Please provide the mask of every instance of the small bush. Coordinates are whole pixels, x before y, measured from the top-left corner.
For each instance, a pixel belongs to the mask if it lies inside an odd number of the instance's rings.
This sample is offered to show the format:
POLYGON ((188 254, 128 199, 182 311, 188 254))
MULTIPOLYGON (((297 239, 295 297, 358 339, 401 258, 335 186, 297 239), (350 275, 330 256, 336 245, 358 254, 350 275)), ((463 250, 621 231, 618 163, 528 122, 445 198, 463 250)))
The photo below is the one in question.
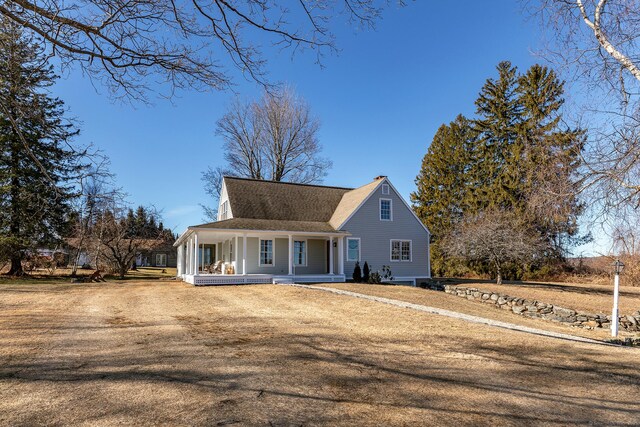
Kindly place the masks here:
POLYGON ((370 278, 370 269, 368 263, 365 261, 363 269, 363 276, 362 278, 365 283, 368 283, 370 278))
POLYGON ((383 265, 382 270, 381 277, 382 275, 382 281, 392 281, 393 279, 392 273, 390 267, 386 265, 383 265))
POLYGON ((368 283, 371 284, 380 284, 382 280, 382 278, 379 271, 375 271, 371 273, 370 274, 370 275, 368 283))
POLYGON ((354 270, 352 277, 354 282, 359 283, 363 282, 362 281, 362 275, 361 268, 359 264, 359 262, 356 262, 354 270))

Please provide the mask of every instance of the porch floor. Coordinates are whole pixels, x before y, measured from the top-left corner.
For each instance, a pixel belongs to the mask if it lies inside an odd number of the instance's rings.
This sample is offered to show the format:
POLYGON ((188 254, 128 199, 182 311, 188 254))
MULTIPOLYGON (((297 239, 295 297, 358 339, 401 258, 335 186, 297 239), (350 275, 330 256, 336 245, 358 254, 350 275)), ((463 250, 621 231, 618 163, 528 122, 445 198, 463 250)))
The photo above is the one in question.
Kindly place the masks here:
POLYGON ((345 275, 335 274, 284 275, 256 274, 249 274, 245 275, 239 274, 205 274, 194 275, 182 275, 182 279, 186 282, 197 286, 208 285, 222 285, 245 284, 266 284, 289 283, 341 283, 346 281, 345 275))

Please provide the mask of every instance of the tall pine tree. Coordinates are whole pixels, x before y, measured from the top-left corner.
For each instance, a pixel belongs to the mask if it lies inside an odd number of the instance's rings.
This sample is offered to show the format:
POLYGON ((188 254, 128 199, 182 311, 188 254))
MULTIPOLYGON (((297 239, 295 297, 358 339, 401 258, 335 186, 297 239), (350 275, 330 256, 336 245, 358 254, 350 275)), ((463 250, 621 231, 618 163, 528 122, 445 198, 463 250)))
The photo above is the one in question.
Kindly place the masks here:
POLYGON ((476 133, 472 128, 469 120, 460 114, 456 119, 448 125, 441 125, 436 134, 423 160, 421 170, 415 181, 417 189, 410 195, 415 211, 432 233, 434 241, 431 249, 432 267, 436 275, 452 274, 447 268, 447 263, 439 245, 440 237, 449 232, 470 207, 466 204, 470 199, 467 194, 473 187, 469 171, 476 142, 476 133))
POLYGON ((70 201, 76 195, 72 181, 83 168, 79 161, 83 155, 69 148, 67 143, 78 131, 65 120, 63 102, 50 96, 47 91, 56 78, 41 49, 42 43, 32 38, 20 27, 5 20, 0 20, 0 243, 11 262, 10 274, 19 276, 23 273, 22 262, 28 252, 39 246, 47 246, 57 243, 69 229, 70 201))
POLYGON ((469 217, 494 209, 510 212, 535 229, 539 236, 548 246, 546 262, 562 259, 568 247, 579 241, 577 219, 583 210, 577 199, 575 177, 583 144, 583 131, 564 128, 561 118, 564 88, 554 72, 545 67, 534 65, 522 76, 510 62, 502 62, 497 66, 498 78, 486 80, 475 103, 477 116, 472 120, 459 118, 449 125, 440 127, 423 161, 421 170, 416 179, 417 191, 411 195, 415 211, 434 234, 432 264, 435 274, 452 274, 455 265, 445 257, 440 247, 441 237, 451 232, 463 217, 469 217))

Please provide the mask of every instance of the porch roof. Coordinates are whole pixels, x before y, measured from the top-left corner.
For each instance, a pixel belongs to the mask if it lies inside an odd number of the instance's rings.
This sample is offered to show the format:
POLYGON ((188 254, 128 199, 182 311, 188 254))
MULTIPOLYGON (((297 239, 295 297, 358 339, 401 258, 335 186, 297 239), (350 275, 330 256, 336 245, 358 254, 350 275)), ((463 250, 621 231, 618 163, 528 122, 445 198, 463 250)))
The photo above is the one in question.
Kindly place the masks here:
POLYGON ((308 221, 278 220, 247 218, 233 218, 189 227, 191 229, 239 230, 296 232, 315 233, 341 234, 348 235, 348 232, 336 230, 328 222, 308 221))

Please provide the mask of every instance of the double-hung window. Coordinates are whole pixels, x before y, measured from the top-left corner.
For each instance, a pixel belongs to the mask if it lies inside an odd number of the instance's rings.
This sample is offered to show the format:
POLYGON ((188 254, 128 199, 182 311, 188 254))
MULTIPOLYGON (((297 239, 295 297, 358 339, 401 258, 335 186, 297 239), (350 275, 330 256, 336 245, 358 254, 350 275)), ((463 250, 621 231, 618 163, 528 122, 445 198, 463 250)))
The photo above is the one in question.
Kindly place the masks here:
POLYGON ((391 255, 390 260, 394 262, 410 262, 412 259, 412 249, 410 240, 391 240, 391 255))
POLYGON ((382 199, 381 197, 380 202, 380 207, 379 212, 380 220, 383 221, 391 221, 392 219, 392 200, 390 199, 382 199))
POLYGON ((306 241, 294 241, 294 266, 307 266, 307 246, 306 241))
POLYGON ((224 201, 221 206, 220 211, 219 219, 222 220, 226 220, 228 217, 228 201, 224 201))
POLYGON ((274 266, 273 244, 273 240, 270 239, 266 240, 260 239, 259 244, 259 251, 260 249, 259 258, 259 262, 260 266, 274 266))
POLYGON ((360 238, 347 238, 347 261, 360 261, 360 238))

